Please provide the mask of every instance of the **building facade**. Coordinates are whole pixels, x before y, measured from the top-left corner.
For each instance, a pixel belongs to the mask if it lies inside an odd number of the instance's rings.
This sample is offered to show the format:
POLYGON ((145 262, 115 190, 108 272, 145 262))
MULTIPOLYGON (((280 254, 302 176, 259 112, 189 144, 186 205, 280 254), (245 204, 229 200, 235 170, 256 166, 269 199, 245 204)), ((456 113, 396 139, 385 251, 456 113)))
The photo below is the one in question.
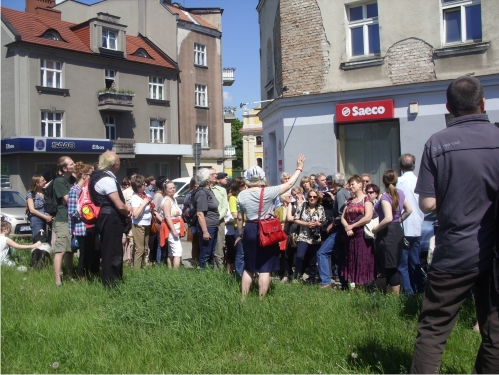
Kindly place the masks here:
POLYGON ((425 143, 429 136, 445 127, 450 118, 445 106, 447 85, 461 75, 472 75, 480 79, 484 87, 487 113, 491 121, 499 121, 499 54, 497 21, 499 10, 494 0, 416 0, 409 2, 386 0, 371 1, 353 0, 330 1, 322 0, 260 0, 257 6, 260 25, 261 65, 261 100, 275 99, 262 109, 259 116, 263 124, 264 166, 271 183, 277 183, 279 172, 293 168, 297 153, 305 153, 307 160, 305 174, 344 172, 347 176, 368 172, 379 186, 384 169, 393 168, 398 170, 398 155, 411 152, 419 161, 425 143))
POLYGON ((59 155, 69 155, 74 160, 94 164, 102 152, 108 149, 116 151, 123 161, 118 175, 119 179, 132 172, 144 174, 181 176, 180 158, 191 151, 191 145, 179 144, 178 107, 179 69, 177 63, 148 38, 140 33, 131 33, 117 14, 99 12, 79 23, 65 22, 60 19, 61 11, 46 9, 47 1, 27 1, 27 8, 31 13, 2 8, 2 175, 9 175, 11 187, 24 193, 35 173, 42 174, 52 170, 56 165, 59 155))
POLYGON ((263 168, 263 146, 262 127, 262 123, 259 118, 258 115, 261 109, 261 105, 253 109, 244 108, 243 113, 243 126, 240 132, 242 134, 243 148, 243 169, 245 170, 252 166, 257 165, 263 168))

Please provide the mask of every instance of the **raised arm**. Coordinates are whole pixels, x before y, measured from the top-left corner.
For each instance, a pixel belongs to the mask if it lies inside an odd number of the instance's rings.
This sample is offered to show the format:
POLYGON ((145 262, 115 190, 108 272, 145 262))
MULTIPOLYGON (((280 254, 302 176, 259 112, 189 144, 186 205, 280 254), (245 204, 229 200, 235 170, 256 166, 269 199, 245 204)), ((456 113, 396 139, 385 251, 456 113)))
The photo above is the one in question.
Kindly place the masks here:
POLYGON ((280 185, 279 184, 280 190, 280 194, 283 194, 294 186, 298 178, 303 170, 305 159, 304 155, 300 154, 299 153, 297 160, 297 167, 295 171, 287 182, 280 185))

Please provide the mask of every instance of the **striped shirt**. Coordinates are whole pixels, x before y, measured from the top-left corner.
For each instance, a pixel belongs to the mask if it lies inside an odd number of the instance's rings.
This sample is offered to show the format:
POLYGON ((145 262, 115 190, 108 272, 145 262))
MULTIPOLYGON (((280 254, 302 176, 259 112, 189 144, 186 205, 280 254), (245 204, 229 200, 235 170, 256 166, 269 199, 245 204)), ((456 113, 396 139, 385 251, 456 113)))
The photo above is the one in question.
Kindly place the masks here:
POLYGON ((78 209, 78 203, 80 195, 81 195, 82 189, 76 182, 71 188, 68 195, 67 205, 68 213, 68 228, 71 235, 78 236, 86 236, 86 226, 84 222, 80 220, 80 215, 78 209))
MULTIPOLYGON (((246 220, 258 220, 258 215, 261 189, 255 190, 247 189, 240 192, 237 197, 237 203, 238 211, 242 211, 246 216, 246 220)), ((280 186, 273 186, 264 188, 264 195, 262 209, 262 217, 269 213, 274 213, 274 200, 279 196, 280 192, 280 186)))

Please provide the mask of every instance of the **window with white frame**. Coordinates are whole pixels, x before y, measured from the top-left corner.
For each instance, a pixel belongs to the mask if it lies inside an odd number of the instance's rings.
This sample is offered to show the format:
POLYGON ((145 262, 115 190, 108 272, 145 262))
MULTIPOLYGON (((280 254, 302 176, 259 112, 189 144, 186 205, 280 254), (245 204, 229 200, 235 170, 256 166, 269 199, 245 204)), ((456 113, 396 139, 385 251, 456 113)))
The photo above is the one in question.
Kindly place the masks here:
POLYGON ((164 125, 165 121, 161 120, 155 120, 151 119, 150 122, 150 142, 153 143, 163 143, 165 142, 164 137, 164 125))
POLYGON ((200 143, 202 148, 209 148, 208 131, 208 126, 204 126, 198 125, 196 127, 196 143, 200 143))
POLYGON ((444 38, 445 44, 456 43, 462 43, 476 41, 481 41, 482 37, 481 12, 481 0, 442 0, 443 21, 444 33, 444 38))
POLYGON ((47 112, 41 111, 41 137, 62 137, 62 113, 52 112, 47 112))
POLYGON ((116 117, 108 116, 105 117, 106 135, 106 139, 112 140, 116 140, 116 117))
POLYGON ((163 94, 164 82, 163 78, 159 77, 149 77, 149 97, 152 99, 156 99, 163 100, 163 94))
POLYGON ((380 39, 378 17, 378 8, 377 3, 371 3, 347 8, 347 9, 350 44, 350 53, 352 57, 375 55, 380 53, 380 39))
POLYGON ((41 60, 41 86, 55 88, 62 88, 62 62, 55 61, 49 60, 41 60))
POLYGON ((198 65, 205 66, 207 65, 206 58, 206 46, 199 44, 195 43, 194 46, 194 64, 198 65))
POLYGON ((115 70, 105 69, 105 83, 106 89, 116 88, 115 87, 116 76, 116 72, 115 70))
POLYGON ((103 29, 102 32, 102 47, 107 49, 116 50, 117 50, 117 44, 118 32, 116 31, 111 30, 107 29, 103 29))
POLYGON ((200 85, 196 84, 195 87, 195 105, 197 106, 204 107, 208 107, 207 90, 207 86, 205 85, 200 85))

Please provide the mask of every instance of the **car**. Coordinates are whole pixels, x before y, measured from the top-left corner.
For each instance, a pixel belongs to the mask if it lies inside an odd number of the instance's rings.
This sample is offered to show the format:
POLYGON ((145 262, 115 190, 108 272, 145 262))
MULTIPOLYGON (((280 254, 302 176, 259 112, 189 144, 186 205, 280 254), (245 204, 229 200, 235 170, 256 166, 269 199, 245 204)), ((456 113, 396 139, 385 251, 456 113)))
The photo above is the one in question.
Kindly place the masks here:
POLYGON ((26 217, 26 210, 27 206, 25 197, 23 196, 17 191, 1 188, 1 201, 0 205, 1 215, 12 224, 12 230, 11 234, 16 236, 29 237, 32 235, 30 225, 26 217))
POLYGON ((189 191, 189 186, 191 179, 191 177, 180 177, 182 178, 177 178, 171 181, 175 184, 176 192, 174 198, 176 199, 180 209, 184 208, 183 207, 183 203, 186 195, 189 191))

